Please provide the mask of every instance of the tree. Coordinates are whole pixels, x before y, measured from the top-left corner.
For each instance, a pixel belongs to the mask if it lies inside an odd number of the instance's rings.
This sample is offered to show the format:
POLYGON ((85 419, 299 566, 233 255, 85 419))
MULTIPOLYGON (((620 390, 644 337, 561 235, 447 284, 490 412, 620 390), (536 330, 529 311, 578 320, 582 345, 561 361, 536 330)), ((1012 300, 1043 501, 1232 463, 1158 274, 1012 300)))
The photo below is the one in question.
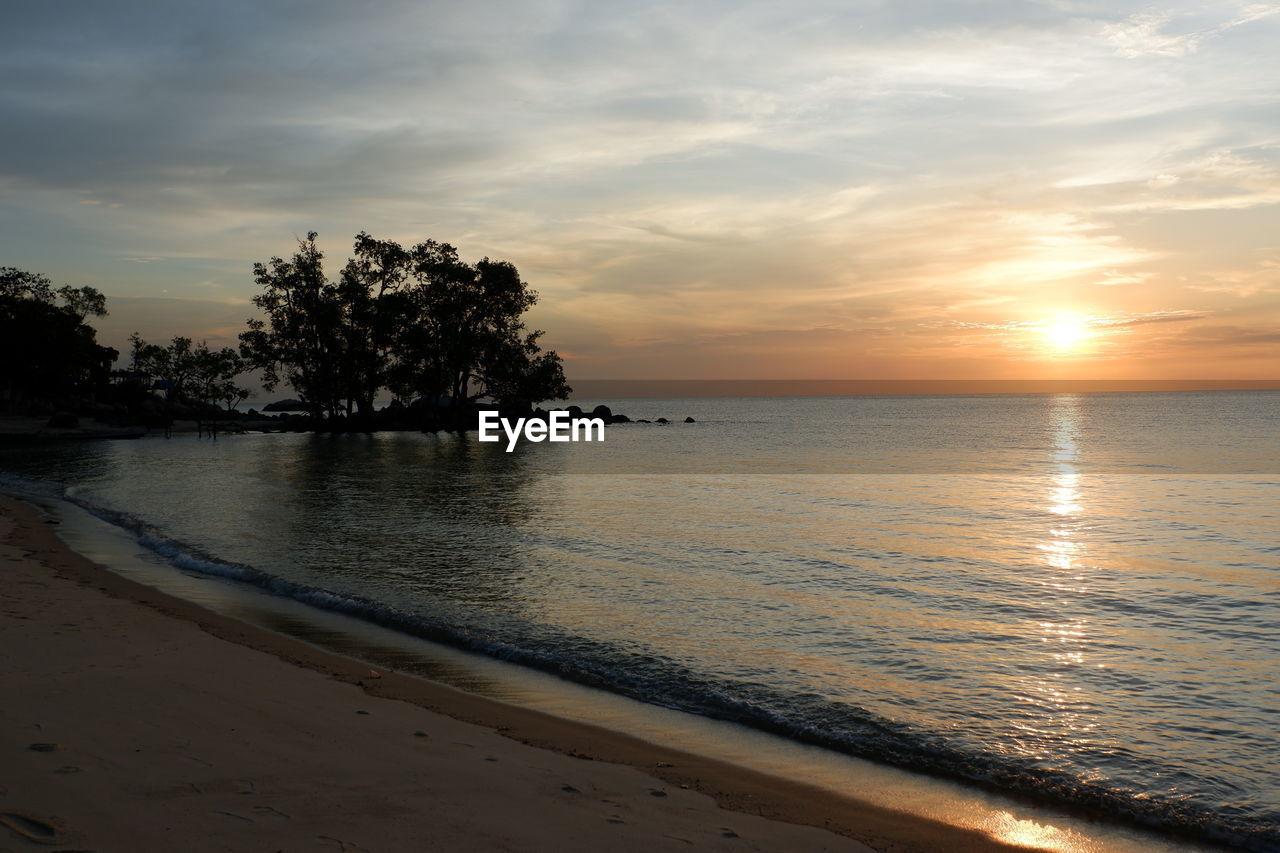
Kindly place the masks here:
POLYGON ((115 350, 97 344, 95 330, 85 322, 87 316, 106 316, 105 297, 92 287, 72 288, 67 285, 55 291, 48 277, 12 268, 0 268, 0 404, 12 406, 31 400, 57 401, 84 396, 105 385, 111 366, 118 354, 115 350))
POLYGON ((266 314, 266 319, 248 319, 249 329, 240 335, 241 353, 251 367, 262 370, 264 388, 271 390, 282 381, 295 388, 315 419, 336 416, 343 387, 344 338, 341 323, 342 314, 337 288, 326 279, 323 269, 323 255, 316 245, 316 232, 310 232, 289 262, 275 256, 266 264, 254 264, 255 281, 266 291, 255 296, 252 302, 266 314))
POLYGON ((485 259, 473 265, 460 261, 455 247, 429 240, 408 248, 361 233, 355 238, 354 251, 336 283, 328 281, 313 231, 289 261, 278 258, 254 266, 256 280, 265 290, 253 299, 267 317, 248 320, 249 329, 241 335, 241 352, 252 366, 262 369, 266 388, 287 381, 299 394, 315 418, 370 414, 378 391, 389 388, 400 400, 450 398, 456 406, 486 396, 507 404, 564 398, 569 393, 558 354, 539 349, 540 331, 528 331, 521 318, 538 299, 510 263, 485 259))
POLYGON ((349 259, 338 284, 338 297, 343 317, 346 358, 343 366, 349 415, 352 401, 360 415, 371 415, 377 392, 388 385, 388 376, 398 329, 412 304, 407 291, 410 256, 398 243, 376 239, 362 231, 355 239, 354 256, 349 259))
POLYGON ((196 347, 190 338, 175 336, 167 347, 148 343, 136 332, 131 336, 133 371, 155 379, 155 387, 165 391, 165 425, 167 430, 171 422, 174 402, 181 401, 202 404, 216 412, 223 405, 229 412, 249 394, 248 390, 235 385, 235 379, 246 370, 245 360, 232 347, 212 351, 204 340, 196 347))
POLYGON ((572 390, 566 381, 559 356, 555 351, 541 351, 537 342, 543 332, 535 331, 520 338, 518 334, 505 341, 496 348, 481 377, 485 395, 506 406, 527 407, 542 400, 566 399, 572 390))
POLYGON ((64 286, 57 291, 58 296, 62 298, 65 310, 78 318, 82 323, 89 315, 98 316, 106 316, 105 297, 101 292, 91 287, 72 288, 68 286, 64 286))
POLYGON ((454 338, 447 307, 456 280, 465 280, 472 274, 467 265, 461 262, 454 246, 427 240, 408 249, 410 282, 403 293, 402 316, 394 338, 395 356, 388 370, 388 388, 403 402, 421 399, 436 402, 454 395, 454 383, 451 371, 454 338))
POLYGON ((559 358, 555 351, 543 353, 537 343, 543 332, 526 330, 522 317, 537 301, 538 295, 527 286, 512 263, 485 258, 472 266, 458 261, 450 246, 447 252, 435 252, 419 270, 419 311, 413 319, 429 334, 413 334, 412 328, 404 343, 403 356, 411 358, 421 383, 420 390, 425 395, 442 389, 456 404, 485 397, 507 404, 529 404, 543 400, 562 399, 570 393, 559 358), (426 353, 416 351, 425 343, 429 346, 426 353))

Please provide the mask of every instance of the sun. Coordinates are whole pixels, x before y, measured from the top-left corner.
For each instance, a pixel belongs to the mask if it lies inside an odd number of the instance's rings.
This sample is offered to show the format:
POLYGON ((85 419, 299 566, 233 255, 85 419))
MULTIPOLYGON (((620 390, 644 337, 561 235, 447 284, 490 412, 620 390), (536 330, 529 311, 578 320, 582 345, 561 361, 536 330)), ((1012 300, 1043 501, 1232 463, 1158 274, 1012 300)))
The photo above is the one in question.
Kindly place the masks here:
POLYGON ((1063 315, 1045 324, 1044 329, 1045 337, 1049 346, 1055 350, 1064 352, 1078 349, 1090 335, 1088 322, 1084 319, 1074 315, 1063 315))

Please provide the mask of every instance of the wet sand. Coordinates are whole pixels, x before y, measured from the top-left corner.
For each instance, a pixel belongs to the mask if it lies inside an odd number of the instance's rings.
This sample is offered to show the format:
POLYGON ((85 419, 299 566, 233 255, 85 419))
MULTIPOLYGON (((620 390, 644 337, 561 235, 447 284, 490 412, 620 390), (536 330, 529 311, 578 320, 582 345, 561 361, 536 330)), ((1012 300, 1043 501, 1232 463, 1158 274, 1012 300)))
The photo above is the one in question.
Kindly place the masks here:
POLYGON ((5 592, 0 605, 0 756, 0 849, 354 851, 447 850, 1005 851, 1017 849, 981 834, 840 797, 832 793, 390 671, 222 616, 114 574, 67 549, 33 508, 0 497, 0 564, 5 592))

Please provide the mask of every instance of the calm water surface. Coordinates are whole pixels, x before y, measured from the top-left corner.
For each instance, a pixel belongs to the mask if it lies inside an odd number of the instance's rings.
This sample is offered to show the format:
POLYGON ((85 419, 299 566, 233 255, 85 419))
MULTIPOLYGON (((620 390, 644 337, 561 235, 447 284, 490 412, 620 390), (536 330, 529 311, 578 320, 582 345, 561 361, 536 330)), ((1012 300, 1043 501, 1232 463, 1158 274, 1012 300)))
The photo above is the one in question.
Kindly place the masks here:
POLYGON ((499 446, 444 435, 255 436, 0 449, 0 470, 58 491, 131 530, 184 567, 246 579, 284 594, 538 667, 655 703, 738 721, 856 754, 1198 832, 1256 850, 1280 849, 1280 463, 1280 394, 1273 392, 632 401, 614 405, 634 417, 697 417, 698 424, 613 426, 604 444, 499 446))

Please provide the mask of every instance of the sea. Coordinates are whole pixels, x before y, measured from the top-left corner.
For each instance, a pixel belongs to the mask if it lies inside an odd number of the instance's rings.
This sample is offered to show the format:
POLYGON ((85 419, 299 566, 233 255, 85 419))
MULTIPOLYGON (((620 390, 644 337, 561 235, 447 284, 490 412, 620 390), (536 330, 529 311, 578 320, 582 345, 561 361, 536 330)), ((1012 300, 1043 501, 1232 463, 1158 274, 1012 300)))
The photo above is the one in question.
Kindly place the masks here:
POLYGON ((1200 844, 1252 851, 1280 851, 1280 391, 640 399, 603 401, 639 423, 609 425, 604 442, 489 444, 468 433, 263 434, 0 445, 0 489, 73 505, 184 575, 259 590, 308 610, 352 619, 664 709, 814 748, 1200 844))

